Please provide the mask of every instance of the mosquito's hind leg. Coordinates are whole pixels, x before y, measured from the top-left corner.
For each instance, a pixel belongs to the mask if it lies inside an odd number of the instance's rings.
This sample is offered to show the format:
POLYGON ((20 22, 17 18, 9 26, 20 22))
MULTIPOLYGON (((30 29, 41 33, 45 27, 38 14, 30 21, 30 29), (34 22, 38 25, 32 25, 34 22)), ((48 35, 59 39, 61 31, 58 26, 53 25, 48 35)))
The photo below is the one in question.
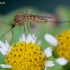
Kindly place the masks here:
POLYGON ((18 26, 20 33, 22 41, 23 41, 23 38, 22 33, 19 26, 18 26))
MULTIPOLYGON (((19 26, 18 25, 21 36, 21 37, 22 41, 21 39, 22 43, 24 41, 21 30, 19 26)), ((24 46, 25 50, 24 53, 25 51, 24 56, 25 59, 26 47, 26 35, 25 37, 25 48, 24 46)), ((25 33, 25 24, 24 26, 24 35, 25 33)))
POLYGON ((13 29, 12 31, 12 37, 10 43, 11 44, 14 36, 13 29))
MULTIPOLYGON (((36 42, 36 37, 35 40, 31 33, 28 26, 28 21, 27 23, 27 28, 34 41, 36 42)), ((30 22, 30 24, 31 24, 31 23, 30 22)))
MULTIPOLYGON (((40 46, 40 45, 36 39, 36 38, 35 36, 35 40, 31 33, 28 26, 28 22, 27 24, 27 28, 30 34, 35 42, 36 43, 40 46)), ((43 50, 42 47, 41 50, 43 50)))
MULTIPOLYGON (((26 35, 25 37, 25 53, 26 51, 26 35)), ((25 24, 24 26, 24 32, 25 36, 26 34, 25 31, 26 33, 25 28, 25 24)), ((24 56, 24 58, 25 58, 25 57, 24 56)))

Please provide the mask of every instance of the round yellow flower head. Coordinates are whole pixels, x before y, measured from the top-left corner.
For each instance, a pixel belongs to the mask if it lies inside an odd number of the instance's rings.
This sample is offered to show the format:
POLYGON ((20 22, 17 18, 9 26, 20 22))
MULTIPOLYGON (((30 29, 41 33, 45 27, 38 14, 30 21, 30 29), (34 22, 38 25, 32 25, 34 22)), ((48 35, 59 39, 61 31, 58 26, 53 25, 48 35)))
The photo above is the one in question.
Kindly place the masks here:
POLYGON ((56 38, 58 42, 58 44, 56 48, 55 49, 59 57, 63 57, 66 58, 70 63, 70 30, 66 30, 68 31, 65 31, 57 36, 56 38))
POLYGON ((45 34, 45 36, 44 37, 47 42, 51 44, 54 48, 52 52, 53 52, 53 56, 56 58, 56 62, 60 65, 65 67, 65 68, 70 70, 70 30, 68 30, 64 31, 64 32, 59 34, 59 35, 56 36, 56 38, 49 34, 45 34))
MULTIPOLYGON (((64 70, 70 70, 70 29, 68 30, 67 30, 57 35, 56 38, 49 34, 45 34, 45 36, 44 37, 47 42, 51 44, 54 48, 52 52, 53 52, 53 56, 56 58, 56 62, 60 65, 63 66, 64 70)), ((63 70, 63 69, 62 68, 62 70, 63 70)))
POLYGON ((18 42, 20 43, 13 44, 7 54, 5 58, 6 65, 7 64, 8 64, 12 66, 12 70, 40 70, 44 69, 44 63, 46 62, 47 58, 44 54, 44 53, 40 48, 38 44, 35 44, 31 42, 28 43, 24 42, 18 42))

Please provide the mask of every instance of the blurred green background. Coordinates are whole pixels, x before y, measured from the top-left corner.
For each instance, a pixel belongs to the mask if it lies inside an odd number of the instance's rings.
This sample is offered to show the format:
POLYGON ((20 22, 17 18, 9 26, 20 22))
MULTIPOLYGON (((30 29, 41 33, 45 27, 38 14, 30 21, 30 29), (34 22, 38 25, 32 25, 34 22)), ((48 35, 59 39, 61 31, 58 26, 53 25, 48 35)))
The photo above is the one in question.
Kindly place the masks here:
MULTIPOLYGON (((52 1, 50 0, 0 0, 0 2, 4 2, 3 1, 6 3, 4 4, 0 4, 0 21, 3 21, 1 22, 0 23, 0 40, 4 42, 5 42, 6 39, 9 43, 10 43, 12 36, 12 35, 11 31, 6 34, 2 39, 1 36, 7 32, 11 27, 11 25, 7 25, 7 24, 11 24, 16 13, 21 12, 24 14, 26 13, 26 12, 29 8, 31 9, 31 13, 35 15, 45 16, 49 17, 53 17, 51 18, 46 18, 50 21, 54 21, 53 22, 49 22, 45 24, 34 24, 34 22, 30 28, 29 26, 29 31, 30 29, 31 33, 35 33, 37 36, 38 40, 41 40, 42 42, 41 47, 43 50, 48 47, 51 46, 51 45, 46 42, 44 38, 44 35, 47 33, 49 33, 56 37, 56 35, 64 31, 65 30, 69 29, 70 27, 70 22, 61 23, 57 23, 59 20, 59 22, 66 21, 70 21, 70 0, 52 0, 52 1)), ((13 28, 14 35, 13 38, 12 43, 15 43, 19 41, 20 36, 20 32, 18 27, 17 24, 15 28, 13 28)), ((55 65, 56 66, 50 67, 46 70, 61 70, 61 66, 59 65, 55 62, 55 58, 53 56, 49 58, 49 59, 54 61, 55 65)), ((26 34, 26 37, 29 33, 27 29, 27 24, 26 26, 26 31, 24 32, 24 27, 20 27, 21 31, 21 32, 26 34)), ((4 63, 4 57, 0 52, 0 63, 4 63)), ((5 69, 4 69, 0 67, 0 70, 7 70, 5 69)))

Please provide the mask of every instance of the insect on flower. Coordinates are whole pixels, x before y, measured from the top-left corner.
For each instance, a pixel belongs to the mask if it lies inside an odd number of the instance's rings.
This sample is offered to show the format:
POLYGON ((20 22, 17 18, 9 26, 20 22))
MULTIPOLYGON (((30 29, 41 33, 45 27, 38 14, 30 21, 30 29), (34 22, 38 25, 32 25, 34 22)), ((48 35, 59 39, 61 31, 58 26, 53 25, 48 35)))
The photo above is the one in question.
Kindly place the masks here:
MULTIPOLYGON (((8 31, 3 35, 2 36, 1 38, 7 33, 12 30, 12 38, 10 42, 10 45, 13 39, 14 34, 12 29, 17 25, 18 25, 20 32, 21 33, 20 27, 23 26, 24 26, 24 33, 25 31, 25 25, 27 22, 27 28, 34 41, 37 42, 35 39, 37 39, 33 37, 28 27, 28 22, 30 22, 30 24, 33 23, 38 23, 43 24, 48 22, 47 18, 52 18, 50 17, 40 16, 31 14, 31 9, 28 9, 26 12, 26 14, 21 13, 17 13, 14 17, 14 18, 11 24, 11 29, 8 31)), ((23 37, 21 35, 22 40, 23 42, 23 37)), ((26 37, 25 40, 26 42, 26 37)), ((26 47, 26 44, 25 45, 26 47)), ((26 48, 25 49, 26 51, 26 48)))
MULTIPOLYGON (((2 36, 1 38, 7 33, 13 29, 17 24, 19 26, 17 27, 25 26, 26 22, 27 24, 27 28, 30 34, 31 34, 28 27, 28 23, 29 21, 31 26, 32 23, 37 23, 44 24, 48 22, 47 18, 51 18, 52 17, 40 16, 31 14, 31 9, 28 9, 26 12, 26 14, 21 13, 17 13, 14 17, 13 21, 12 22, 10 25, 11 25, 11 29, 3 35, 2 36)), ((12 35, 13 35, 13 31, 12 30, 12 35)), ((1 21, 0 21, 0 22, 4 23, 1 21)), ((13 40, 13 36, 12 37, 13 40)), ((8 25, 9 25, 9 24, 8 23, 8 25)), ((25 29, 24 28, 24 30, 25 30, 25 29)))
MULTIPOLYGON (((31 34, 31 33, 28 27, 28 23, 29 21, 31 26, 32 23, 44 24, 48 22, 52 22, 54 21, 49 21, 48 18, 52 19, 52 17, 40 16, 31 14, 31 9, 28 9, 26 12, 26 14, 20 13, 18 13, 15 15, 11 25, 11 29, 2 36, 1 38, 7 33, 13 29, 17 24, 19 26, 17 27, 25 26, 26 22, 27 24, 27 28, 30 34, 31 34)), ((63 23, 66 22, 70 22, 70 21, 63 21, 63 23)), ((55 22, 58 23, 62 23, 60 22, 55 22)), ((13 30, 12 33, 13 35, 13 30)), ((1 21, 0 20, 0 22, 1 22, 1 21)), ((25 32, 25 29, 24 30, 25 32)), ((12 38, 13 40, 13 37, 12 38)))
MULTIPOLYGON (((45 51, 41 50, 41 49, 38 43, 35 43, 35 44, 31 42, 27 43, 22 41, 22 42, 17 43, 13 45, 9 48, 9 46, 7 43, 8 47, 7 48, 5 47, 6 48, 5 53, 4 51, 4 47, 3 49, 4 45, 1 49, 0 51, 3 55, 4 54, 5 58, 5 63, 7 64, 0 64, 0 67, 5 68, 10 68, 12 70, 42 70, 47 68, 45 67, 50 67, 56 65, 52 62, 54 61, 48 61, 48 57, 52 56, 52 50, 49 46, 49 48, 44 50, 45 51), (12 55, 11 56, 11 57, 8 56, 12 55), (10 62, 12 63, 7 63, 10 62), (13 55, 13 59, 12 57, 13 55), (18 60, 15 60, 16 59, 18 60)), ((23 26, 25 26, 26 22, 28 25, 28 22, 35 23, 46 23, 47 22, 47 18, 42 17, 44 16, 39 16, 30 14, 30 10, 29 9, 26 13, 28 14, 25 14, 19 13, 14 16, 14 19, 11 25, 12 26, 10 30, 8 32, 11 30, 17 25, 20 27, 23 26)), ((35 36, 33 37, 32 34, 31 35, 33 38, 34 39, 34 37, 37 38, 35 36)), ((5 34, 2 36, 3 37, 5 34)))
MULTIPOLYGON (((6 60, 6 64, 10 64, 8 65, 13 64, 11 66, 7 66, 5 67, 4 64, 0 64, 1 67, 5 68, 7 67, 8 68, 13 68, 11 67, 15 68, 12 70, 16 70, 14 69, 18 70, 16 69, 20 70, 20 68, 23 70, 23 69, 28 70, 28 69, 31 70, 42 70, 44 67, 44 62, 46 67, 48 62, 49 66, 48 64, 49 67, 50 65, 53 66, 54 66, 53 62, 52 61, 48 61, 46 64, 45 61, 46 61, 45 58, 47 59, 47 58, 42 56, 46 56, 44 54, 45 52, 48 56, 46 57, 49 57, 51 54, 52 50, 49 49, 51 48, 46 49, 43 54, 43 51, 41 53, 40 50, 41 51, 39 46, 38 49, 36 44, 34 45, 31 43, 24 45, 26 43, 24 42, 25 43, 21 42, 18 44, 16 44, 12 47, 15 52, 14 53, 12 52, 14 51, 10 51, 10 53, 12 55, 11 53, 13 53, 13 55, 15 57, 12 58, 8 56, 8 50, 10 49, 7 48, 5 53, 3 54, 7 56, 6 57, 6 58, 5 62, 6 60), (19 61, 16 60, 16 62, 14 58, 15 58, 18 56, 19 61), (13 59, 13 63, 11 60, 7 59, 8 58, 9 58, 13 59), (8 63, 10 60, 12 63, 8 63), (18 52, 20 51, 20 52, 18 55, 17 52, 18 52), (33 50, 31 49, 36 48, 33 50), (50 55, 48 55, 49 52, 50 55), (40 57, 38 58, 37 56, 38 56, 40 57), (39 55, 35 55, 38 54, 39 54, 39 55), (36 56, 37 58, 34 57, 36 56), (33 60, 31 59, 34 58, 33 60), (43 61, 38 61, 41 60, 43 61), (18 49, 17 47, 18 45, 18 49), (28 65, 27 63, 28 61, 28 65), (17 49, 14 49, 15 48, 17 49), (39 52, 38 50, 39 49, 39 52), (22 54, 23 53, 25 54, 22 54), (34 61, 36 62, 33 62, 34 61)), ((47 19, 48 18, 52 18, 50 17, 40 16, 31 14, 30 8, 26 13, 27 14, 18 13, 15 15, 11 25, 11 28, 8 32, 11 30, 17 25, 20 27, 23 26, 25 26, 26 22, 27 24, 27 29, 28 27, 28 22, 30 22, 30 24, 33 23, 38 23, 43 24, 49 22, 47 19)), ((2 46, 2 51, 1 52, 3 53, 3 49, 4 49, 2 46)), ((2 36, 3 37, 6 33, 2 36)), ((13 35, 13 30, 12 33, 13 35)))

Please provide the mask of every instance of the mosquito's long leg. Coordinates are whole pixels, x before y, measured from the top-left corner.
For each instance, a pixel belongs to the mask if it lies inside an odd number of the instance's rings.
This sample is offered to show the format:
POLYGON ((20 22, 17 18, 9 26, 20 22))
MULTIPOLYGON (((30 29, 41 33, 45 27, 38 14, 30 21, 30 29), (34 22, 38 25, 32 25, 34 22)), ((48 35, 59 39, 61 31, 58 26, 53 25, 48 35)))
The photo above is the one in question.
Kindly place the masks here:
MULTIPOLYGON (((30 34, 35 42, 36 43, 40 46, 40 45, 37 40, 34 40, 37 38, 34 39, 28 27, 28 22, 27 24, 27 28, 30 34)), ((43 50, 42 47, 41 50, 43 50)), ((44 54, 46 57, 45 53, 44 54)))
MULTIPOLYGON (((28 26, 28 22, 27 24, 27 28, 31 36, 35 42, 36 43, 40 46, 36 39, 36 38, 35 36, 35 40, 31 33, 28 26)), ((31 23, 30 22, 30 24, 31 24, 31 23)))
POLYGON ((36 42, 36 41, 33 37, 30 31, 28 25, 28 21, 27 24, 27 28, 34 41, 36 42))
MULTIPOLYGON (((28 23, 27 23, 27 28, 31 36, 32 36, 33 39, 34 39, 28 27, 28 23)), ((37 43, 40 46, 40 45, 37 40, 36 41, 34 40, 36 44, 37 43)), ((44 50, 42 48, 39 49, 44 50)), ((43 52, 46 57, 45 53, 43 52)), ((37 39, 35 38, 35 39, 37 39)))
POLYGON ((51 22, 60 23, 69 23, 70 21, 51 21, 47 20, 47 22, 51 22))
MULTIPOLYGON (((25 37, 25 53, 26 51, 26 36, 25 37)), ((25 30, 25 24, 24 27, 24 34, 26 35, 25 30)), ((25 55, 25 54, 24 53, 24 55, 25 55)), ((25 57, 24 56, 24 58, 25 58, 25 57)))
MULTIPOLYGON (((24 40, 22 34, 22 33, 19 26, 18 25, 20 33, 22 39, 22 43, 24 40)), ((25 58, 26 46, 26 35, 25 38, 25 45, 24 49, 25 47, 24 52, 24 58, 25 58)), ((24 35, 25 33, 25 24, 24 26, 24 35)))
POLYGON ((13 29, 12 31, 12 38, 10 44, 11 44, 14 36, 13 29))
POLYGON ((31 26, 31 21, 30 23, 30 28, 31 26))
POLYGON ((12 37, 10 43, 10 44, 7 51, 5 56, 6 56, 11 44, 14 36, 13 30, 11 28, 12 32, 12 37))
POLYGON ((2 36, 1 38, 10 31, 13 29, 11 29, 8 31, 3 35, 2 36))
POLYGON ((19 26, 18 25, 20 33, 22 40, 23 42, 23 38, 22 33, 19 26))

